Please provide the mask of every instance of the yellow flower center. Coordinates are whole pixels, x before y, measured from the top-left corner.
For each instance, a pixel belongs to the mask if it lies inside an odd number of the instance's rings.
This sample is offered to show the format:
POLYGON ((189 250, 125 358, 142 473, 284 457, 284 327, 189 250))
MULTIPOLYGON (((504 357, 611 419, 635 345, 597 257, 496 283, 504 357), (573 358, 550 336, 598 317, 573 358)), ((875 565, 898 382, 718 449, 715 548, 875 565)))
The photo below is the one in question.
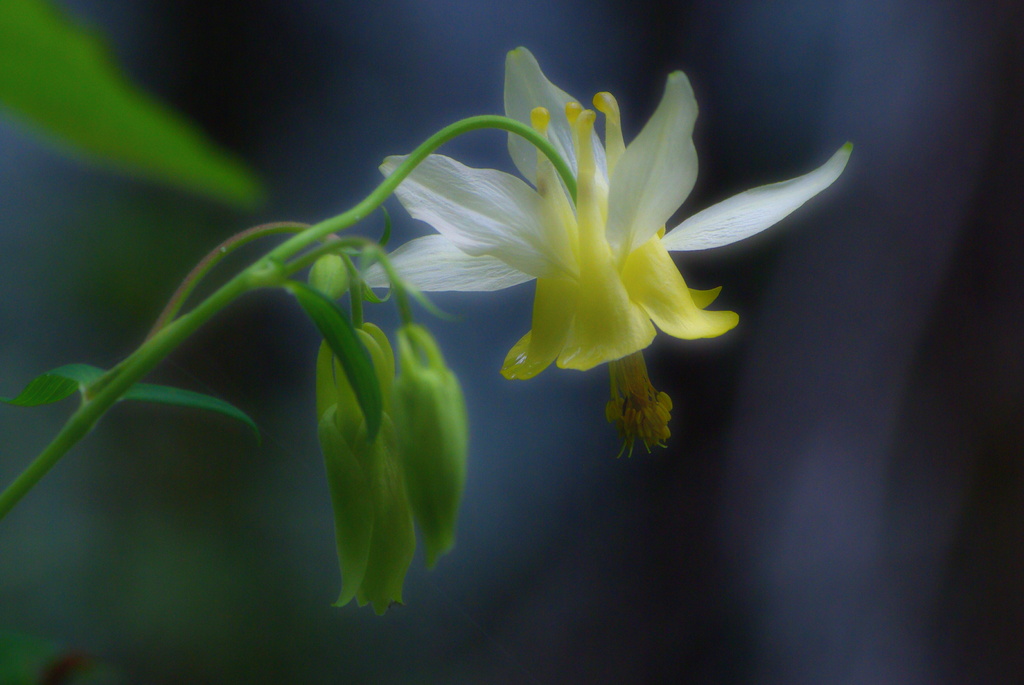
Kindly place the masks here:
POLYGON ((657 391, 650 383, 642 352, 637 352, 609 363, 611 382, 611 398, 606 407, 606 417, 617 429, 623 444, 619 457, 628 450, 627 456, 631 456, 635 439, 640 437, 649 453, 652 446, 665 447, 665 442, 670 436, 668 424, 671 418, 672 401, 666 393, 657 391))

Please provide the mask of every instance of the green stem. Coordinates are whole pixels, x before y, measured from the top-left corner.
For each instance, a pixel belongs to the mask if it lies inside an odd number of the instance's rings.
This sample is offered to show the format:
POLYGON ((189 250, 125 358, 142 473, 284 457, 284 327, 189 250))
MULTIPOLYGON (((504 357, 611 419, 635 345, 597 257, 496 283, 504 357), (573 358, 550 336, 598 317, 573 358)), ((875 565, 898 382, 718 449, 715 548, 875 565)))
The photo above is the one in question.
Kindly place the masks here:
POLYGON ((237 249, 259 238, 282 233, 297 233, 308 228, 309 224, 294 222, 273 222, 248 229, 230 237, 217 246, 200 261, 185 278, 172 296, 147 335, 146 339, 150 338, 172 320, 186 300, 188 296, 205 275, 221 260, 237 249))
POLYGON ((100 388, 94 395, 90 395, 72 415, 58 434, 16 479, 0 495, 0 520, 4 517, 20 500, 57 462, 69 450, 90 431, 97 421, 127 390, 144 376, 193 332, 228 304, 245 292, 264 285, 269 277, 255 278, 249 269, 236 276, 192 310, 166 326, 145 342, 111 372, 95 383, 94 387, 100 388))
POLYGON ((349 296, 352 324, 357 328, 363 326, 363 282, 359 272, 348 255, 342 255, 342 258, 348 271, 349 281, 349 296))
POLYGON ((412 311, 406 290, 406 286, 395 270, 387 256, 379 246, 371 246, 364 253, 364 257, 375 259, 381 266, 387 276, 391 286, 390 290, 394 293, 395 301, 403 326, 413 323, 412 311))
POLYGON ((345 255, 354 253, 361 249, 365 249, 369 246, 376 246, 376 243, 365 238, 359 237, 354 237, 342 239, 330 233, 319 246, 305 252, 300 256, 284 265, 285 275, 290 277, 296 273, 314 265, 320 257, 331 254, 341 254, 345 255))
MULTIPOLYGON (((479 116, 465 119, 442 129, 424 142, 363 200, 344 213, 309 227, 278 246, 227 282, 190 311, 169 322, 193 286, 220 257, 209 257, 206 263, 201 262, 172 299, 169 314, 158 322, 159 326, 143 344, 113 369, 87 388, 81 405, 69 418, 57 435, 15 480, 0 493, 0 520, 4 517, 73 446, 85 436, 108 409, 133 385, 140 380, 174 349, 214 315, 244 293, 263 287, 279 286, 286 280, 288 273, 287 261, 309 246, 364 219, 384 202, 417 165, 442 144, 463 133, 484 128, 496 128, 520 135, 536 146, 550 159, 575 200, 576 184, 570 168, 544 136, 518 121, 502 116, 479 116)), ((403 294, 397 301, 404 320, 409 311, 403 294)), ((240 234, 249 239, 262 235, 258 226, 251 234, 240 234)), ((237 236, 231 244, 232 249, 241 245, 237 236)))
POLYGON ((363 200, 346 212, 316 224, 285 242, 266 256, 284 262, 309 245, 322 239, 327 235, 343 229, 365 218, 382 204, 405 178, 431 153, 446 142, 464 133, 485 128, 495 128, 517 134, 530 142, 549 158, 568 189, 574 201, 576 197, 576 180, 568 164, 545 137, 525 124, 507 117, 494 115, 485 115, 464 119, 442 129, 429 138, 417 148, 382 182, 363 200))

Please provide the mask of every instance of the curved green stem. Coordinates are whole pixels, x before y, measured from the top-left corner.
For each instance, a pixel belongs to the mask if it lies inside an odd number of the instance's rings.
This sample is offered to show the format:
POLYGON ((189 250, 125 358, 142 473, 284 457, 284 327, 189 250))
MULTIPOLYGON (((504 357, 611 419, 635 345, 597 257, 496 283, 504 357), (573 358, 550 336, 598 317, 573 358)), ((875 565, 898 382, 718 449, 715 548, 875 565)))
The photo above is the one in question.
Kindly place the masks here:
POLYGON ((233 235, 217 246, 200 261, 185 278, 174 293, 146 336, 147 340, 173 319, 187 298, 202 279, 217 263, 237 249, 259 238, 284 233, 297 233, 308 228, 309 224, 297 222, 273 222, 254 227, 233 235))
POLYGON ((339 253, 350 254, 360 249, 364 249, 368 246, 377 246, 367 238, 357 237, 340 238, 330 233, 320 245, 313 249, 307 251, 298 257, 284 264, 285 273, 289 277, 306 268, 313 266, 319 258, 326 255, 339 253))
POLYGON ((369 248, 364 252, 364 256, 374 260, 379 263, 387 276, 391 286, 390 290, 394 293, 395 299, 401 322, 405 325, 413 323, 412 311, 406 289, 412 286, 405 284, 392 265, 385 252, 378 245, 369 248))
POLYGON ((348 273, 349 281, 349 297, 352 323, 357 328, 363 326, 363 282, 360 273, 348 255, 341 255, 348 273))
POLYGON ((383 203, 415 168, 420 163, 436 149, 453 138, 468 132, 485 128, 495 128, 517 134, 530 142, 549 158, 575 201, 576 195, 576 180, 568 164, 545 137, 525 124, 509 117, 493 115, 484 115, 461 120, 442 129, 429 138, 406 157, 401 164, 364 199, 346 212, 316 224, 285 242, 269 253, 268 257, 284 261, 295 255, 300 250, 330 234, 348 227, 365 218, 383 203))
MULTIPOLYGON (((523 123, 502 116, 479 116, 462 120, 443 129, 429 138, 412 153, 363 200, 348 211, 307 228, 275 248, 227 282, 186 314, 174 318, 185 298, 202 276, 228 252, 271 231, 284 232, 293 230, 296 224, 280 224, 257 227, 236 236, 220 246, 196 267, 172 298, 151 334, 138 349, 86 389, 81 406, 72 414, 57 435, 15 480, 0 493, 0 520, 4 517, 69 450, 88 433, 103 414, 134 384, 140 380, 174 349, 209 319, 241 295, 257 288, 278 286, 284 283, 291 272, 287 262, 307 247, 362 220, 381 205, 418 164, 442 144, 463 133, 484 128, 497 128, 522 136, 540 149, 551 161, 575 200, 576 184, 570 168, 546 138, 523 123)), ((409 306, 404 293, 396 292, 396 300, 404 321, 409 318, 409 306)), ((397 280, 385 258, 381 264, 397 280)))

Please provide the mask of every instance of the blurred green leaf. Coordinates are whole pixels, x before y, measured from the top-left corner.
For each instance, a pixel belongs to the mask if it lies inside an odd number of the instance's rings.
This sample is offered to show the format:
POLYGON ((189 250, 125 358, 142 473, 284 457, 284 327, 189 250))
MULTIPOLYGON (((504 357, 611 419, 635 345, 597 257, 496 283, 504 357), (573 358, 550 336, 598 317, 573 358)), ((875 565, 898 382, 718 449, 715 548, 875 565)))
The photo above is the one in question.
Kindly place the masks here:
POLYGON ((12 405, 29 407, 57 402, 79 391, 81 387, 99 378, 104 372, 99 368, 81 364, 70 364, 47 372, 33 379, 16 397, 10 398, 0 397, 0 401, 12 405))
POLYGON ((384 216, 384 223, 382 235, 378 242, 379 246, 382 248, 386 247, 390 240, 392 227, 390 215, 385 207, 381 206, 380 209, 384 216))
POLYGON ((341 364, 358 401, 367 425, 368 440, 374 440, 380 428, 383 408, 381 391, 369 352, 359 339, 352 323, 336 304, 321 293, 299 282, 289 281, 287 287, 297 299, 300 305, 319 330, 341 364))
POLYGON ((60 683, 64 685, 93 685, 108 684, 121 681, 110 667, 81 652, 63 649, 54 641, 27 634, 0 629, 0 685, 37 685, 41 683, 60 683))
POLYGON ((0 683, 15 685, 33 685, 39 682, 39 678, 48 663, 57 657, 59 650, 53 642, 32 636, 10 631, 0 631, 0 683))
MULTIPOLYGON (((69 364, 45 373, 35 378, 14 398, 0 397, 0 401, 11 405, 31 407, 60 401, 102 377, 105 372, 97 367, 84 364, 69 364)), ((261 437, 256 423, 246 414, 229 403, 214 397, 192 391, 154 384, 135 384, 120 399, 158 403, 193 408, 219 413, 244 423, 254 431, 258 441, 261 437)))
POLYGON ((258 180, 242 163, 207 139, 193 124, 132 85, 122 73, 99 36, 76 24, 44 0, 2 0, 0 7, 0 103, 22 119, 94 156, 142 172, 151 177, 240 206, 250 207, 260 202, 264 193, 258 180))
POLYGON ((136 384, 121 399, 151 402, 194 408, 220 413, 246 424, 251 428, 259 441, 260 434, 256 423, 246 414, 229 403, 214 397, 192 391, 165 386, 149 384, 136 384))

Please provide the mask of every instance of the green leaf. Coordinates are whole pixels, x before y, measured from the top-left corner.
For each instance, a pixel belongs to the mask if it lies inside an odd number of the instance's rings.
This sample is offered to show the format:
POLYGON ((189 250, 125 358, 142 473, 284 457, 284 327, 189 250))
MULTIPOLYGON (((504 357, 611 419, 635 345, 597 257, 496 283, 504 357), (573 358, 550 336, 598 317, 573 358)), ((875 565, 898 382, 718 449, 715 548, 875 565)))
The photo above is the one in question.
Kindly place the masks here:
POLYGON ((0 682, 15 685, 31 685, 40 681, 40 675, 48 665, 56 661, 60 654, 60 650, 54 642, 30 635, 4 630, 0 632, 0 682))
POLYGON ((124 676, 108 665, 81 651, 64 647, 54 641, 33 635, 0 629, 0 683, 7 685, 37 685, 41 683, 62 683, 66 685, 109 684, 124 682, 124 676))
POLYGON ((166 182, 240 206, 251 207, 261 202, 263 191, 257 178, 238 160, 209 141, 193 124, 149 95, 135 88, 127 79, 98 35, 74 22, 44 0, 3 0, 0 10, 0 103, 15 115, 91 155, 166 182))
POLYGON ((380 208, 384 216, 384 225, 382 235, 377 244, 382 248, 386 247, 391 237, 391 231, 392 227, 390 215, 385 207, 381 206, 380 208))
POLYGON ((11 405, 31 407, 57 402, 73 394, 100 377, 104 372, 100 369, 82 363, 63 366, 43 374, 32 380, 17 396, 12 398, 0 397, 0 401, 11 405))
POLYGON ((289 281, 285 286, 297 299, 300 305, 319 330, 341 364, 351 385, 366 421, 368 438, 372 442, 380 429, 383 406, 381 391, 369 352, 359 339, 352 323, 336 304, 321 293, 299 282, 289 281))
POLYGON ((376 304, 386 303, 391 297, 392 290, 388 289, 384 296, 380 297, 375 294, 369 286, 364 283, 362 284, 363 300, 376 304))
POLYGON ((256 423, 246 414, 229 403, 214 397, 192 391, 166 386, 150 384, 136 384, 129 389, 121 400, 132 400, 187 407, 216 412, 235 419, 249 426, 253 431, 258 441, 260 441, 260 434, 256 423))
MULTIPOLYGON (((104 370, 94 366, 83 364, 73 364, 63 366, 43 374, 34 379, 14 398, 0 397, 0 401, 13 405, 30 407, 56 402, 84 389, 104 375, 104 370)), ((249 426, 254 432, 259 442, 260 436, 256 423, 246 414, 232 405, 220 399, 192 391, 154 384, 135 384, 118 401, 134 400, 195 408, 219 413, 235 419, 249 426)))

